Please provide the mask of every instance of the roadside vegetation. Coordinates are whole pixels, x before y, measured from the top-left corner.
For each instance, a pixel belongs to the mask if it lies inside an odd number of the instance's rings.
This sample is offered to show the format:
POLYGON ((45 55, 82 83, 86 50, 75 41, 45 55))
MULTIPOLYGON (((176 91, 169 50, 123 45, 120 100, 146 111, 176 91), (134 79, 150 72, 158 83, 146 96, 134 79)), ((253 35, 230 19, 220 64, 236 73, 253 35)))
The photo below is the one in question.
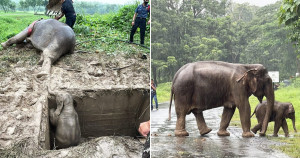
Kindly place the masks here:
MULTIPOLYGON (((299 87, 300 79, 298 79, 293 81, 291 85, 286 87, 282 83, 279 89, 275 91, 275 100, 282 102, 291 102, 295 109, 296 123, 297 133, 294 132, 291 119, 287 119, 289 129, 290 137, 285 139, 283 129, 281 127, 278 133, 280 137, 273 137, 274 122, 269 123, 267 132, 268 138, 272 140, 279 141, 287 143, 286 145, 278 146, 274 146, 273 148, 280 150, 285 153, 292 157, 299 157, 300 145, 300 136, 299 132, 300 128, 300 99, 299 101, 300 92, 299 87)), ((159 103, 165 102, 169 102, 170 100, 171 82, 164 83, 158 84, 157 89, 157 97, 159 103)), ((239 112, 237 108, 229 126, 241 126, 239 112)), ((252 95, 249 100, 251 107, 251 114, 252 114, 256 106, 259 102, 257 98, 252 95)), ((255 114, 251 119, 251 127, 254 127, 257 123, 257 119, 256 119, 255 114)))

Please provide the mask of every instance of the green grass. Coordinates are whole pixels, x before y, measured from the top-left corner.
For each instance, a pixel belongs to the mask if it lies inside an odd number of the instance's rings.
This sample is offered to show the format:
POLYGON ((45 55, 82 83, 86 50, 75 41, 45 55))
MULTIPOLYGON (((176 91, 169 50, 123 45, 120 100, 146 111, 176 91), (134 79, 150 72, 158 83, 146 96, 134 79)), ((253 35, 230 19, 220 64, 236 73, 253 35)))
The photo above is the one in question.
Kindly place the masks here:
POLYGON ((34 21, 42 18, 46 19, 49 18, 49 17, 41 15, 34 15, 31 13, 15 12, 17 13, 0 13, 0 42, 6 41, 9 38, 15 35, 26 28, 29 25, 34 21))
POLYGON ((169 102, 170 100, 170 95, 171 87, 172 83, 171 82, 168 82, 164 83, 158 84, 157 89, 157 98, 159 103, 165 102, 169 102))
MULTIPOLYGON (((276 101, 285 102, 291 102, 293 105, 295 109, 296 121, 296 127, 299 132, 300 128, 300 93, 300 89, 299 85, 292 84, 291 86, 285 87, 281 86, 279 90, 275 91, 275 99, 276 101)), ((287 143, 287 145, 277 146, 272 147, 280 150, 285 153, 292 157, 300 157, 299 155, 300 151, 300 134, 298 133, 294 133, 294 132, 291 119, 287 119, 289 130, 290 135, 293 135, 293 137, 285 138, 280 137, 276 138, 277 137, 268 136, 268 138, 272 140, 279 141, 287 143)), ((170 96, 171 82, 166 82, 168 83, 164 83, 158 84, 157 88, 157 92, 158 102, 160 103, 165 102, 169 102, 170 100, 170 96)), ((230 124, 232 126, 241 126, 239 112, 239 110, 236 110, 230 124)), ((251 107, 251 115, 254 110, 256 106, 259 102, 257 98, 253 96, 252 95, 249 99, 249 100, 251 107)), ((270 122, 268 126, 267 135, 271 135, 273 134, 274 122, 270 122)), ((251 118, 251 127, 254 127, 257 123, 257 121, 255 115, 251 118)), ((284 135, 282 128, 280 128, 279 133, 280 135, 284 135)), ((297 83, 300 81, 298 78, 297 83)))

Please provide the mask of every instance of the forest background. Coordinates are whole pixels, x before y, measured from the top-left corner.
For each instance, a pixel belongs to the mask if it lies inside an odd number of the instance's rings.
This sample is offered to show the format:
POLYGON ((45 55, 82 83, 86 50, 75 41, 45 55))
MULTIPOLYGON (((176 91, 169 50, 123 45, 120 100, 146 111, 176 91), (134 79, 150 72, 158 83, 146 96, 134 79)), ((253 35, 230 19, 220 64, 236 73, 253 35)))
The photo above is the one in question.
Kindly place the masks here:
POLYGON ((291 42, 290 37, 291 30, 279 21, 278 17, 282 1, 262 7, 253 6, 248 3, 239 4, 228 0, 213 0, 209 1, 203 0, 185 0, 181 1, 163 0, 152 0, 152 24, 151 29, 152 66, 152 77, 156 83, 170 82, 178 69, 185 64, 191 62, 207 60, 217 60, 235 63, 250 63, 248 64, 258 63, 262 64, 270 71, 280 71, 280 80, 289 79, 294 76, 300 68, 299 60, 296 55, 300 54, 294 46, 295 42, 291 42))

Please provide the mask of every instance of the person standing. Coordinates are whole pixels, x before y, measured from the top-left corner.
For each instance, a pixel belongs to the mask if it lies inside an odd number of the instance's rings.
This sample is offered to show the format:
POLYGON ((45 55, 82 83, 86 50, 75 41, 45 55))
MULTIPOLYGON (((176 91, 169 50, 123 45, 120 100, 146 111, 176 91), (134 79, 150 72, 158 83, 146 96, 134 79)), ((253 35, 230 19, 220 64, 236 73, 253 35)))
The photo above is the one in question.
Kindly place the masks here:
MULTIPOLYGON (((146 29, 146 17, 147 19, 149 12, 150 14, 150 6, 148 4, 149 0, 144 0, 143 4, 140 5, 136 8, 135 13, 133 17, 131 33, 130 34, 130 43, 134 42, 133 41, 133 37, 138 27, 140 28, 140 44, 144 44, 145 33, 146 29)), ((150 18, 149 21, 148 20, 147 24, 150 24, 150 18)))
POLYGON ((151 110, 153 110, 153 97, 156 105, 156 110, 158 110, 158 103, 156 93, 156 86, 153 79, 151 79, 151 110))
POLYGON ((61 13, 62 12, 60 16, 56 16, 55 19, 58 20, 64 16, 65 14, 66 18, 66 24, 69 26, 73 29, 74 24, 75 24, 76 19, 76 15, 73 5, 73 1, 71 0, 61 0, 62 5, 61 9, 61 13))

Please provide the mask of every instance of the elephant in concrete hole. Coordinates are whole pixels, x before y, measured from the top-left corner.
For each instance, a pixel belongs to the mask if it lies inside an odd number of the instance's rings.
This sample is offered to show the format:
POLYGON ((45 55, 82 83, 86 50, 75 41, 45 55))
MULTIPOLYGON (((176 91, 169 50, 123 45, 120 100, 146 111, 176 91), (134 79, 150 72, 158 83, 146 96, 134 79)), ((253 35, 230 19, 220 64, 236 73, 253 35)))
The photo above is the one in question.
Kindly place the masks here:
POLYGON ((224 107, 219 130, 217 133, 220 136, 228 136, 231 134, 226 130, 235 111, 236 107, 239 109, 242 128, 243 132, 242 137, 253 137, 254 135, 250 130, 251 125, 250 118, 251 111, 250 109, 249 98, 252 94, 257 97, 260 102, 262 102, 263 97, 266 96, 268 103, 265 117, 263 121, 261 134, 259 135, 264 136, 268 125, 268 120, 274 105, 274 92, 271 79, 266 68, 260 64, 236 64, 217 61, 201 61, 187 64, 181 67, 176 73, 173 79, 171 93, 169 112, 169 120, 170 120, 172 100, 174 95, 175 108, 177 117, 175 136, 188 136, 189 134, 185 128, 185 118, 187 114, 193 113, 196 118, 197 125, 201 135, 209 133, 212 129, 206 126, 202 111, 222 106, 224 107))
MULTIPOLYGON (((269 122, 274 121, 275 123, 274 127, 274 131, 273 136, 277 137, 278 135, 279 128, 282 127, 286 137, 290 136, 289 135, 288 127, 287 125, 286 118, 288 118, 292 120, 294 131, 297 132, 295 125, 295 111, 293 106, 292 103, 286 102, 287 103, 279 102, 275 101, 274 106, 272 110, 271 116, 269 118, 269 122)), ((261 129, 263 120, 265 116, 267 105, 267 101, 263 101, 263 102, 258 104, 255 109, 251 117, 255 114, 258 122, 258 124, 250 130, 254 133, 261 129)))
POLYGON ((55 97, 57 105, 57 109, 50 109, 50 123, 54 126, 56 127, 55 132, 55 145, 57 149, 70 147, 71 146, 75 146, 79 144, 81 136, 81 132, 79 122, 78 115, 74 108, 73 103, 73 99, 71 95, 67 92, 62 91, 60 92, 56 92, 58 91, 52 92, 48 87, 48 91, 50 95, 50 96, 55 97))
POLYGON ((25 29, 18 34, 1 44, 4 49, 14 44, 18 44, 23 43, 26 38, 26 43, 30 43, 37 49, 42 51, 41 57, 38 63, 40 65, 42 65, 42 71, 37 74, 37 78, 50 74, 51 65, 56 61, 63 55, 67 53, 73 53, 75 46, 75 34, 73 30, 67 25, 54 19, 49 19, 45 20, 41 20, 33 22, 30 26, 25 29))

